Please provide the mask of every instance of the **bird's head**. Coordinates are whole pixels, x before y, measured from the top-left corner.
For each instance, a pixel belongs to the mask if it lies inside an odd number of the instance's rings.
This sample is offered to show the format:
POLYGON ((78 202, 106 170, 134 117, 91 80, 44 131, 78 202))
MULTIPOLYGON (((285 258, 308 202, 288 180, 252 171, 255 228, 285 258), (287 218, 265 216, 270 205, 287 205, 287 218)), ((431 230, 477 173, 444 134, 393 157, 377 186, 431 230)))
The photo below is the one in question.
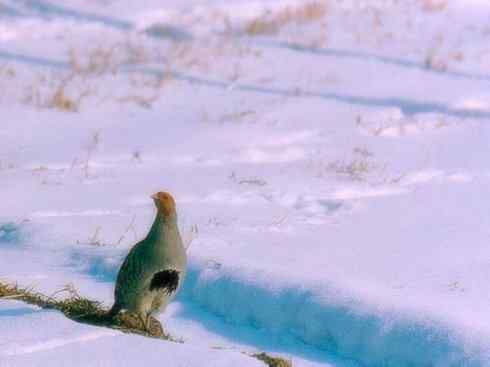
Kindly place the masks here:
POLYGON ((174 198, 168 193, 166 192, 158 192, 154 194, 151 197, 154 201, 158 211, 166 216, 168 216, 172 215, 176 213, 176 206, 174 198))

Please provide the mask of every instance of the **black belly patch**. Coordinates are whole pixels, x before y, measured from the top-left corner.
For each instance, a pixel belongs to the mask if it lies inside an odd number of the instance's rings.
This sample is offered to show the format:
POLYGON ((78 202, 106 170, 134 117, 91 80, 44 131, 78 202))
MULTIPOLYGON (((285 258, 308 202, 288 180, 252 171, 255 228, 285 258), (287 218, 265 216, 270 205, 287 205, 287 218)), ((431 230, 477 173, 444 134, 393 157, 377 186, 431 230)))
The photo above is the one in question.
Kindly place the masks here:
POLYGON ((179 272, 175 270, 165 270, 155 273, 150 283, 150 291, 155 291, 162 290, 168 294, 175 292, 178 286, 179 282, 179 272))

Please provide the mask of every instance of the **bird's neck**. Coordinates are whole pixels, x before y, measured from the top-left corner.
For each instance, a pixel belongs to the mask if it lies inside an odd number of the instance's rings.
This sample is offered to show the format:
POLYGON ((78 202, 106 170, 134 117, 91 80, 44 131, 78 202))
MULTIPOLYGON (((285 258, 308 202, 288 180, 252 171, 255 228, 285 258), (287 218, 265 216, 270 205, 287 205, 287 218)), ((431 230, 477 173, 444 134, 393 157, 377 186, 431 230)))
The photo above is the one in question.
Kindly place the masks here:
POLYGON ((158 212, 153 223, 151 228, 148 234, 147 238, 151 238, 155 239, 160 238, 166 233, 170 232, 176 228, 177 220, 177 214, 165 215, 160 212, 158 212))

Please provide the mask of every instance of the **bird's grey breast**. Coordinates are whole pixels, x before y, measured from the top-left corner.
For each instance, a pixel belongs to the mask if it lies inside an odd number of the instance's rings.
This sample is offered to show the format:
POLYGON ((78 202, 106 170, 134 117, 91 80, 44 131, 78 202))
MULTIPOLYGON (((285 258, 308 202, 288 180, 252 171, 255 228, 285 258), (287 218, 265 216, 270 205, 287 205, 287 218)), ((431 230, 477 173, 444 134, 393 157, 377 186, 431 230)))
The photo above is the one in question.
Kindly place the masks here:
POLYGON ((170 231, 166 231, 162 237, 158 242, 155 248, 155 256, 159 258, 159 264, 166 268, 171 268, 176 269, 180 271, 185 271, 187 262, 187 258, 185 249, 181 238, 178 230, 174 230, 170 231))

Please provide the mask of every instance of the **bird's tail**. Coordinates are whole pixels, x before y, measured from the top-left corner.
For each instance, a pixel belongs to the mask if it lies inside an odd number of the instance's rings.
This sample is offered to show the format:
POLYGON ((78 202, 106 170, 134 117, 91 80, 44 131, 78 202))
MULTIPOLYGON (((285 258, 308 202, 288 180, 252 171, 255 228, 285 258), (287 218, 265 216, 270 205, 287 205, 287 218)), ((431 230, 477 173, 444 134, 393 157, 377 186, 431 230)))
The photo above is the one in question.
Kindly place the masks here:
POLYGON ((106 316, 108 320, 113 320, 117 315, 120 311, 121 310, 121 306, 117 303, 114 303, 114 304, 111 308, 107 313, 106 316))

